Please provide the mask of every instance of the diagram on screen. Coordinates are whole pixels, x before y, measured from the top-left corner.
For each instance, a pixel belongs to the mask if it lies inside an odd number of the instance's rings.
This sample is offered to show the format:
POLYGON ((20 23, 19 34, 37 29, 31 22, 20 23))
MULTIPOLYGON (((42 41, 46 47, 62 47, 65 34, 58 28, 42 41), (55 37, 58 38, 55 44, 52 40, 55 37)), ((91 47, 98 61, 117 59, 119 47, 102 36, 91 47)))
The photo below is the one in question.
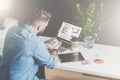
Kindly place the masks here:
POLYGON ((70 40, 74 37, 78 38, 80 35, 82 28, 71 24, 66 22, 63 22, 59 31, 58 36, 59 37, 69 41, 72 41, 70 40))

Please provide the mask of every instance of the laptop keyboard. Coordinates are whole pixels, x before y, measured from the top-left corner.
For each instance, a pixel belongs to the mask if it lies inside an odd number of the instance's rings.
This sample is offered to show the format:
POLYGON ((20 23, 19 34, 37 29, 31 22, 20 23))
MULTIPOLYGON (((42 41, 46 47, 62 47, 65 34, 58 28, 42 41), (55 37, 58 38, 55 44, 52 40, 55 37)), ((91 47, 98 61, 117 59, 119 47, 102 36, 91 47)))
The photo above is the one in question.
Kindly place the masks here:
POLYGON ((71 46, 71 42, 60 38, 58 37, 56 38, 62 42, 61 46, 66 48, 70 48, 71 46))
POLYGON ((68 49, 62 46, 61 45, 58 49, 58 51, 63 52, 67 50, 68 49))

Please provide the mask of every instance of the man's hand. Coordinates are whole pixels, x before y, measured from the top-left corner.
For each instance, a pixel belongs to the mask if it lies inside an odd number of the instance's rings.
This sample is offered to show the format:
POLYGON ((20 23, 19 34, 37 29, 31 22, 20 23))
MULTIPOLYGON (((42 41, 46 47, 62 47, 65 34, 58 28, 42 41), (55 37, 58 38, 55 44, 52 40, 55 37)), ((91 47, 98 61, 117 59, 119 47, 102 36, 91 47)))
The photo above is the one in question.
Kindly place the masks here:
POLYGON ((50 51, 52 52, 50 53, 58 60, 59 64, 61 61, 58 55, 58 50, 54 49, 50 51))

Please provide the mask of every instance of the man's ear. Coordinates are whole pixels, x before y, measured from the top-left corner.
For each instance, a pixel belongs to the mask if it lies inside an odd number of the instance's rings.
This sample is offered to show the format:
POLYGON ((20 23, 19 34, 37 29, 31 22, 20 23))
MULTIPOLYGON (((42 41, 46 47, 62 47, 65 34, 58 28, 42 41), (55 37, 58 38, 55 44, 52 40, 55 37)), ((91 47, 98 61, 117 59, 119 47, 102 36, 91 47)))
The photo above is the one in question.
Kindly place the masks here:
POLYGON ((37 28, 38 31, 41 31, 42 29, 43 28, 39 25, 37 28))

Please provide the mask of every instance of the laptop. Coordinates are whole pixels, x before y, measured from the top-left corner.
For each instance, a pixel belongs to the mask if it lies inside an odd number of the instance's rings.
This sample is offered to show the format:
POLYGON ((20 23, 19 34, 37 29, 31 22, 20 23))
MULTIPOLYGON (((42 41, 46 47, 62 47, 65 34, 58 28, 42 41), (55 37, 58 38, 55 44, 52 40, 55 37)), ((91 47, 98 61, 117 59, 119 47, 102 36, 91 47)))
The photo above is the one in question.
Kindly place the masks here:
POLYGON ((76 26, 72 24, 65 22, 63 22, 61 26, 59 31, 58 32, 57 39, 61 41, 62 41, 62 43, 59 49, 61 52, 63 48, 63 51, 67 48, 71 47, 71 41, 72 43, 71 39, 74 37, 79 38, 82 28, 78 26, 76 26))
POLYGON ((57 37, 54 38, 49 40, 45 41, 45 43, 49 43, 49 45, 48 45, 51 50, 52 48, 52 46, 56 44, 60 41, 62 42, 61 46, 58 48, 59 52, 60 50, 61 52, 66 50, 71 47, 71 41, 72 43, 71 39, 74 37, 79 38, 82 28, 71 24, 66 22, 63 22, 61 26, 59 31, 58 32, 57 37))

